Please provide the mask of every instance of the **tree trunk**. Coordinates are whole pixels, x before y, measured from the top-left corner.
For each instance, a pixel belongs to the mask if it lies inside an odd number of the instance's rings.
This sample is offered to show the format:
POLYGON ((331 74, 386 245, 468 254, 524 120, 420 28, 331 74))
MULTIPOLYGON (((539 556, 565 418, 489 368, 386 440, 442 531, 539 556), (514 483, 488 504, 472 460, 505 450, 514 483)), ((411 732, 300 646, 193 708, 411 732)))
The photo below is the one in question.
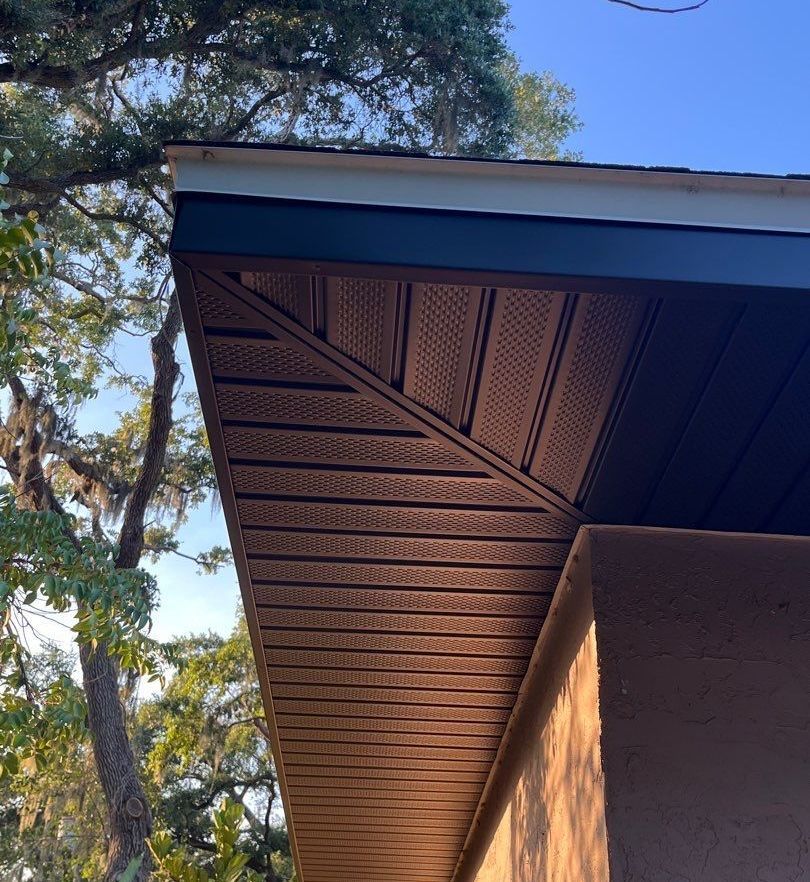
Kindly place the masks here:
MULTIPOLYGON (((136 761, 129 741, 124 712, 119 693, 118 666, 101 645, 94 653, 86 645, 80 652, 88 711, 88 722, 93 741, 94 757, 107 804, 109 823, 109 838, 104 882, 115 882, 131 862, 141 856, 142 863, 134 878, 138 882, 150 877, 151 859, 146 842, 152 831, 151 812, 138 776, 136 761)), ((119 537, 119 553, 115 563, 118 568, 130 569, 138 566, 143 549, 144 523, 147 510, 157 488, 164 463, 172 421, 172 401, 179 368, 174 356, 174 348, 180 329, 179 307, 175 293, 171 294, 163 325, 151 342, 154 377, 149 423, 143 461, 125 509, 119 537)))
POLYGON ((123 708, 119 696, 117 663, 107 655, 104 646, 99 646, 94 653, 88 646, 82 646, 80 653, 88 712, 88 725, 92 736, 93 750, 96 767, 107 805, 109 833, 105 882, 115 882, 132 861, 142 855, 141 867, 134 879, 143 880, 148 878, 151 865, 146 840, 152 833, 152 815, 139 779, 134 755, 128 738, 123 708))

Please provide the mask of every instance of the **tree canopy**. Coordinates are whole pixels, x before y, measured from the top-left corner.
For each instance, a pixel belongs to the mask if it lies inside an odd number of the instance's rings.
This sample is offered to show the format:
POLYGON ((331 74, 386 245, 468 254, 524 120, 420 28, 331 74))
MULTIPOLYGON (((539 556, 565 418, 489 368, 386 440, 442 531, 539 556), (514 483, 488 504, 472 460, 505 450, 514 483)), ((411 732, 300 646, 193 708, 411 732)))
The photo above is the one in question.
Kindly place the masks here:
MULTIPOLYGON (((289 882, 294 876, 247 629, 242 618, 229 637, 207 634, 184 637, 173 649, 177 672, 164 690, 134 706, 130 730, 138 770, 153 812, 155 829, 149 843, 155 879, 172 882, 215 882, 222 878, 234 882, 289 882), (243 875, 227 876, 226 868, 243 875)), ((79 878, 98 879, 104 869, 103 802, 90 748, 82 690, 72 681, 74 658, 63 650, 47 648, 28 656, 25 665, 32 697, 55 719, 21 721, 16 733, 37 732, 47 736, 35 752, 17 749, 22 762, 8 766, 0 783, 0 878, 24 880, 26 871, 37 870, 37 882, 63 882, 79 878)))
POLYGON ((133 739, 137 754, 142 758, 144 782, 153 805, 157 822, 170 832, 173 839, 204 852, 211 852, 214 830, 213 811, 225 797, 242 807, 242 850, 248 857, 247 866, 267 878, 271 871, 289 876, 287 837, 281 823, 281 812, 268 730, 265 723, 249 635, 243 618, 227 639, 213 634, 191 636, 180 641, 176 649, 183 665, 162 694, 140 705, 134 720, 133 739))
MULTIPOLYGON (((371 4, 354 0, 324 0, 267 4, 253 0, 180 0, 133 0, 112 4, 99 0, 34 0, 22 6, 8 6, 0 25, 0 81, 8 84, 0 112, 2 128, 20 138, 26 150, 17 157, 15 185, 47 203, 71 187, 140 179, 145 186, 163 163, 162 140, 184 138, 223 140, 257 138, 349 146, 369 144, 480 155, 511 155, 518 144, 520 128, 534 123, 518 113, 507 68, 514 60, 505 43, 507 5, 499 0, 389 0, 371 4)), ((570 127, 576 124, 568 106, 562 109, 570 127)), ((557 150, 567 131, 549 142, 557 150)))

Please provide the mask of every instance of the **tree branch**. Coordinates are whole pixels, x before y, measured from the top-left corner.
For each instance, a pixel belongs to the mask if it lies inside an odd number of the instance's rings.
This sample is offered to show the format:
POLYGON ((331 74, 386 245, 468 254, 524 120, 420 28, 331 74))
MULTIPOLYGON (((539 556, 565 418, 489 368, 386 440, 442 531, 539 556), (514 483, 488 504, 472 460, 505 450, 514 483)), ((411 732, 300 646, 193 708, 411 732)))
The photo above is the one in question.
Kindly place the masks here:
POLYGON ((223 140, 231 140, 241 133, 246 126, 251 122, 262 109, 287 92, 286 85, 268 92, 259 97, 235 123, 230 126, 223 133, 223 140))
MULTIPOLYGON (((40 402, 36 396, 32 398, 28 393, 22 380, 16 375, 6 377, 11 394, 13 425, 10 429, 5 426, 0 444, 0 453, 10 474, 14 477, 18 503, 21 507, 36 511, 56 511, 62 515, 64 511, 44 473, 41 459, 44 440, 38 425, 40 402)), ((74 546, 78 548, 78 541, 75 535, 65 527, 66 533, 74 546)))
MULTIPOLYGON (((183 842, 192 848, 211 854, 217 854, 217 849, 216 845, 194 836, 183 835, 179 831, 175 831, 175 838, 183 842)), ((249 859, 245 866, 252 869, 258 873, 265 874, 272 871, 267 863, 260 857, 256 855, 250 855, 249 859)))
POLYGON ((626 6, 640 11, 669 14, 673 14, 697 10, 706 5, 710 0, 701 0, 691 5, 684 6, 673 8, 666 8, 650 6, 634 2, 631 0, 608 0, 608 2, 626 6))
POLYGON ((108 476, 97 464, 84 458, 75 447, 60 440, 52 438, 46 441, 42 446, 42 452, 55 456, 67 466, 81 480, 81 484, 77 491, 83 493, 83 501, 91 510, 98 507, 99 496, 106 500, 107 504, 112 504, 116 497, 123 497, 130 489, 127 483, 108 476))
POLYGON ((272 748, 272 743, 269 729, 264 718, 256 716, 251 718, 249 720, 272 748))
POLYGON ((145 169, 160 166, 165 160, 161 145, 157 144, 148 153, 139 160, 130 165, 112 165, 95 169, 76 170, 60 177, 38 177, 23 173, 15 173, 12 180, 7 186, 10 190, 41 194, 54 194, 58 197, 62 196, 65 190, 77 187, 102 184, 131 179, 138 173, 145 169))
POLYGON ((181 316, 176 292, 172 292, 163 324, 151 343, 153 365, 155 371, 144 457, 140 470, 127 503, 119 536, 120 551, 115 565, 122 568, 133 568, 137 566, 143 551, 145 515, 159 482, 165 459, 172 422, 172 407, 175 385, 179 372, 179 366, 176 361, 174 349, 181 326, 181 316))
POLYGON ((165 241, 154 233, 154 231, 136 219, 122 215, 105 212, 99 212, 88 209, 67 193, 62 193, 63 198, 72 206, 82 214, 92 220, 101 221, 106 221, 130 226, 142 233, 146 237, 151 239, 161 250, 165 250, 166 246, 165 241))

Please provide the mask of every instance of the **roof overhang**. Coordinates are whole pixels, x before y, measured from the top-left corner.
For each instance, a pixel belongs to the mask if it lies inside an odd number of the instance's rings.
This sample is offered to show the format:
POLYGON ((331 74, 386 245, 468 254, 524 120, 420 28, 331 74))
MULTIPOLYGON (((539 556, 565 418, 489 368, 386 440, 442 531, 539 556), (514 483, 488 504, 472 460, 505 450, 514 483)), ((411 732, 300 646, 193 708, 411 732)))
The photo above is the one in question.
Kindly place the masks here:
POLYGON ((452 877, 574 536, 582 523, 602 522, 808 535, 810 529, 810 184, 805 180, 541 164, 501 163, 181 143, 167 148, 178 191, 172 253, 183 315, 260 676, 296 860, 303 882, 343 880, 446 882, 452 877))
POLYGON ((569 290, 694 295, 702 289, 746 288, 751 291, 804 293, 810 286, 810 268, 805 258, 806 236, 810 231, 810 180, 463 160, 236 147, 168 146, 177 183, 178 213, 172 252, 211 267, 226 254, 233 269, 259 269, 269 261, 278 270, 307 274, 370 275, 407 282, 417 269, 422 280, 569 290))

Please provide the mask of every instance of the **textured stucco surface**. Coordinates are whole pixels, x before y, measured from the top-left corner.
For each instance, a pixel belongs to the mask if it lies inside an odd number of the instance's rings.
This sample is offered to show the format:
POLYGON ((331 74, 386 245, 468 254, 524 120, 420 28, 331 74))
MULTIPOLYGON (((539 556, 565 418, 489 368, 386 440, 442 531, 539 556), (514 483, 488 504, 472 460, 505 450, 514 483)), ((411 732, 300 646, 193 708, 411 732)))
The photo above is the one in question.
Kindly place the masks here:
POLYGON ((810 539, 616 527, 590 527, 580 532, 523 686, 514 717, 466 848, 456 882, 708 882, 793 882, 810 879, 810 539))
POLYGON ((603 787, 599 750, 598 685, 596 659, 596 638, 587 568, 584 561, 579 569, 586 577, 577 579, 577 568, 570 568, 558 592, 524 688, 525 701, 505 748, 503 769, 487 799, 487 804, 461 877, 481 882, 604 882, 608 879, 603 787))
POLYGON ((602 743, 611 880, 617 882, 785 882, 810 878, 810 540, 622 528, 593 528, 589 535, 599 660, 602 743))

